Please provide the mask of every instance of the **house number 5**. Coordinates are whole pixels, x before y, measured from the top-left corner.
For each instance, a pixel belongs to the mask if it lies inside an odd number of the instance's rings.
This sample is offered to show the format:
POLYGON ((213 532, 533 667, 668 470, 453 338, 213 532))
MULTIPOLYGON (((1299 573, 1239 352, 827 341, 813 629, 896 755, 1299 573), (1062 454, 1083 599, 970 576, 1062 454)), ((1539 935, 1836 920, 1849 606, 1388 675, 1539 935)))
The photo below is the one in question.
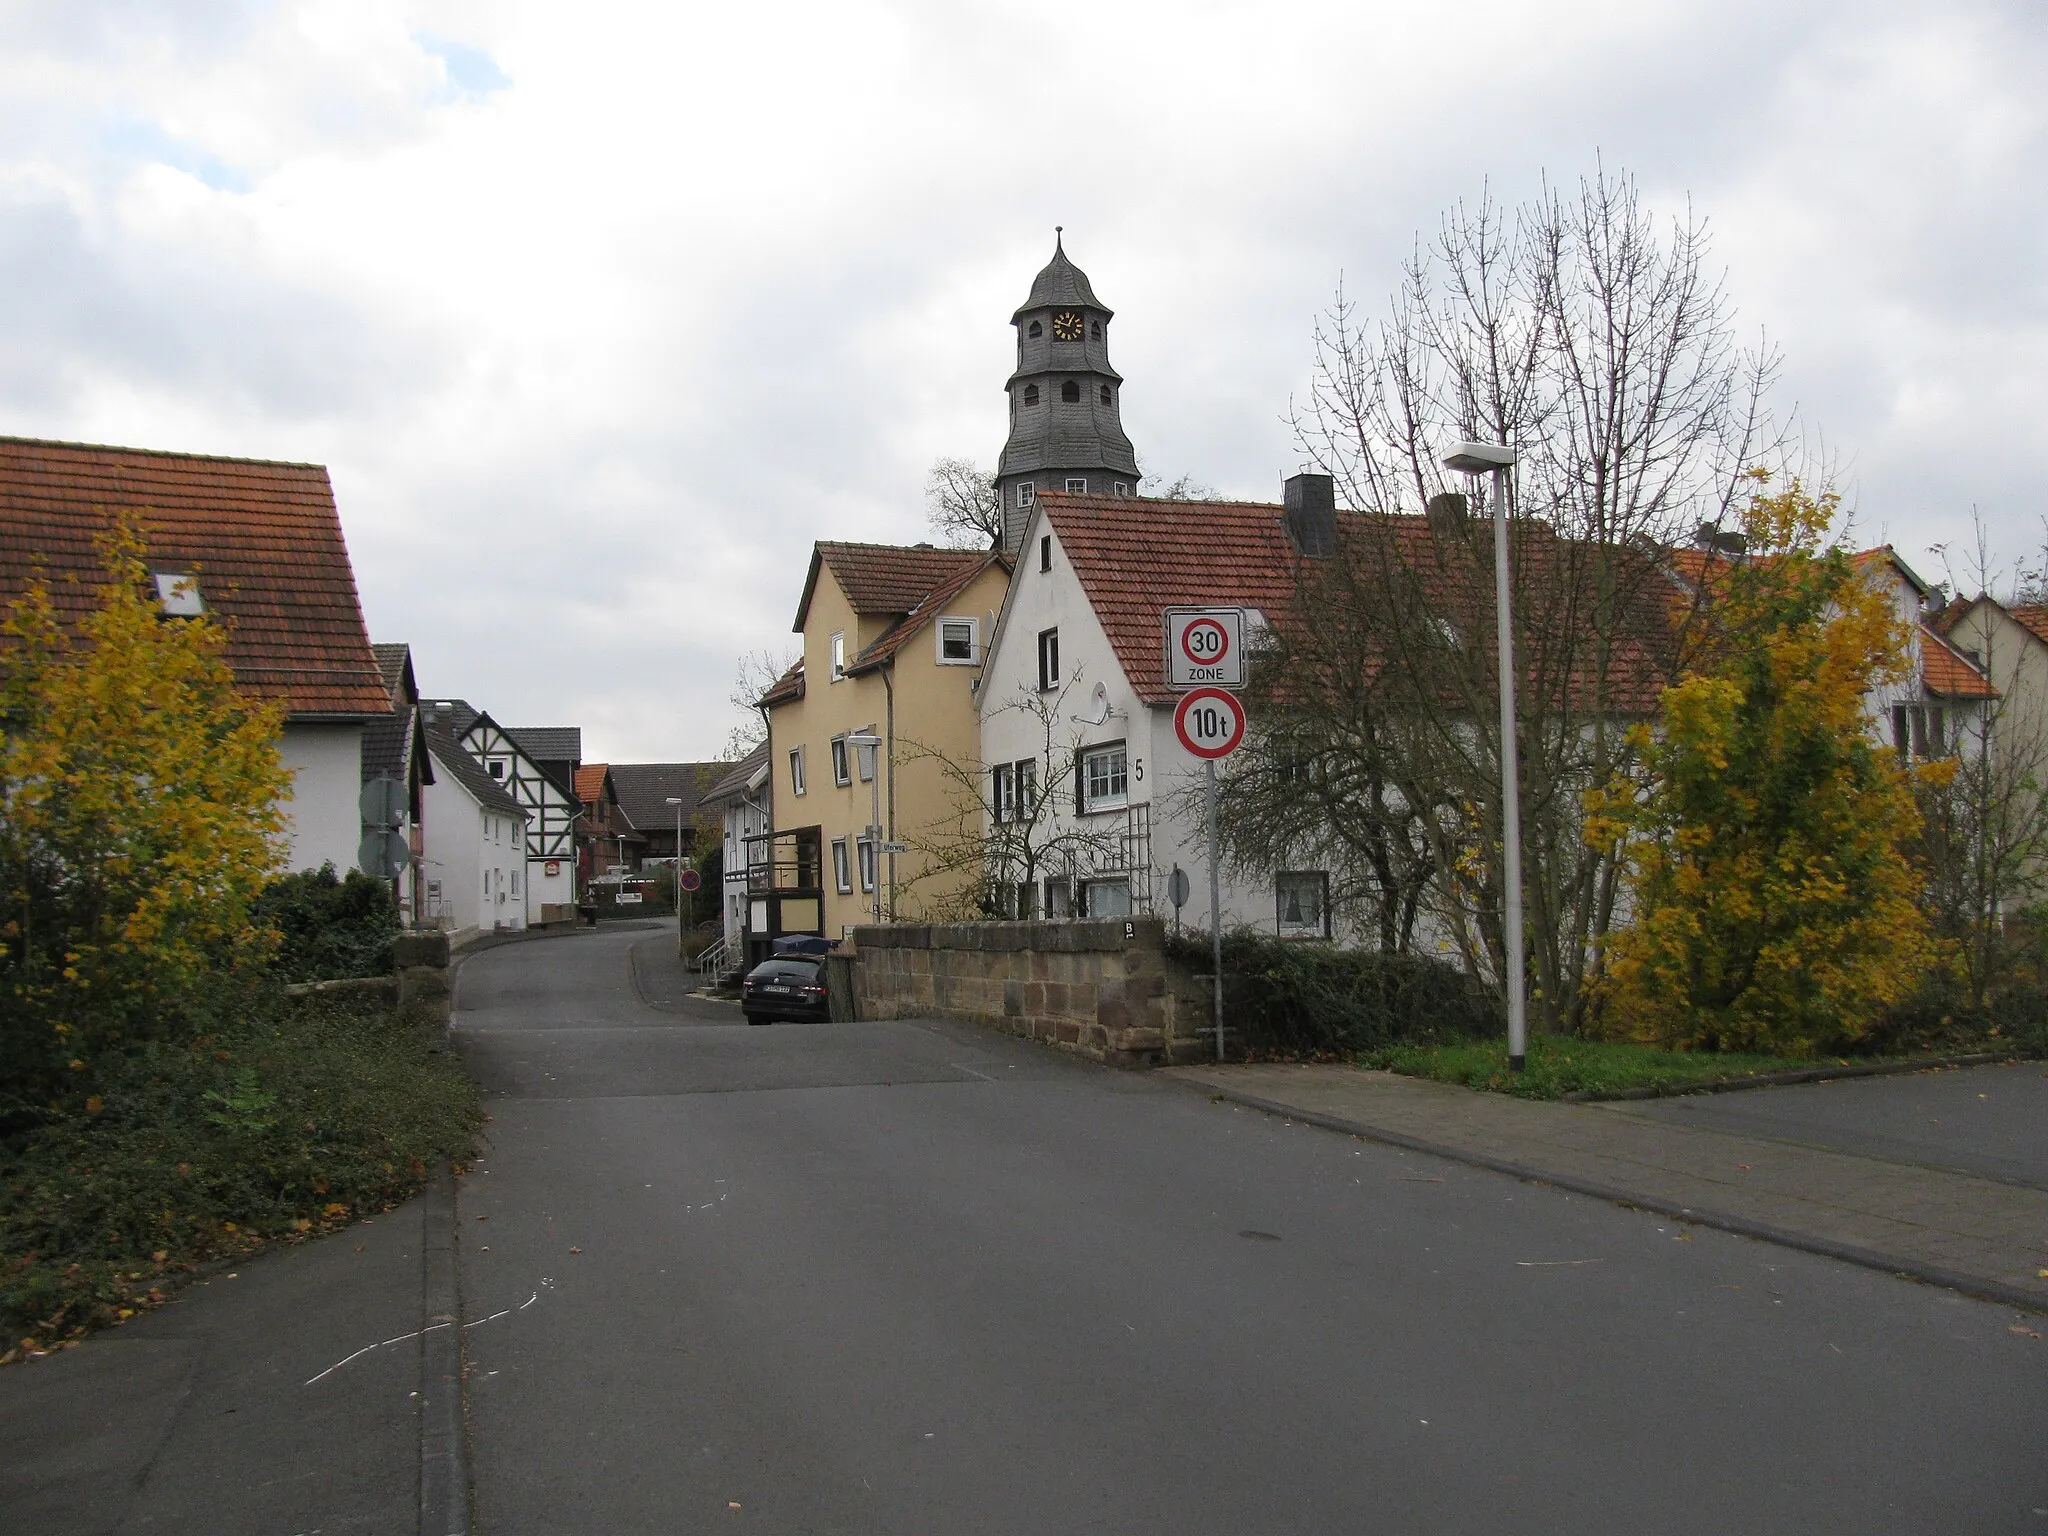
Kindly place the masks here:
POLYGON ((1132 765, 1133 778, 1137 782, 1144 782, 1144 771, 1142 758, 1134 758, 1132 765))

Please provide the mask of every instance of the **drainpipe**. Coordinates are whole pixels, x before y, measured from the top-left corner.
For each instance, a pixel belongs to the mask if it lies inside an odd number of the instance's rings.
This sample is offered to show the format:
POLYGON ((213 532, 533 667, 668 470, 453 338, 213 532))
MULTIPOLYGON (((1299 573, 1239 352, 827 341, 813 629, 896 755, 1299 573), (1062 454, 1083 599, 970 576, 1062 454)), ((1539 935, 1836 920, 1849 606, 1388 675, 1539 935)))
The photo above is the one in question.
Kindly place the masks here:
MULTIPOLYGON (((885 689, 885 748, 888 765, 886 823, 885 841, 895 844, 896 789, 894 771, 893 661, 881 668, 885 689)), ((897 854, 889 853, 886 898, 887 921, 893 923, 899 919, 896 906, 897 854)))

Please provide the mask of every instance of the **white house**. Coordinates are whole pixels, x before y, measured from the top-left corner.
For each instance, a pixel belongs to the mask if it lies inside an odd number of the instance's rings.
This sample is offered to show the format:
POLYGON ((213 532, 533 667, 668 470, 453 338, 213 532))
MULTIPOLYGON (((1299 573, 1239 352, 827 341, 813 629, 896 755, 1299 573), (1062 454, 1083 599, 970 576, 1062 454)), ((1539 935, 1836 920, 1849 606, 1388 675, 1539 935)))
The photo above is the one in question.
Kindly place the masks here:
POLYGON ((771 830, 771 752, 766 741, 723 774, 703 795, 701 804, 719 809, 723 824, 723 888, 721 905, 725 948, 735 964, 744 951, 749 887, 749 859, 754 850, 765 850, 766 843, 750 840, 771 830))
MULTIPOLYGON (((476 764, 527 813, 526 859, 521 886, 526 924, 573 921, 577 898, 576 825, 582 810, 572 787, 555 764, 542 762, 489 715, 459 698, 423 701, 422 708, 429 721, 445 724, 476 764)), ((549 734, 571 736, 581 733, 564 731, 549 734)))
MULTIPOLYGON (((1024 527, 1008 594, 995 626, 977 694, 984 771, 992 776, 991 805, 1000 811, 1028 778, 1032 794, 1052 794, 1056 831, 1070 835, 1071 855, 1003 903, 1007 910, 1052 916, 1175 915, 1168 898, 1171 871, 1185 870, 1193 892, 1184 918, 1207 927, 1207 848, 1200 819, 1203 763, 1180 744, 1171 721, 1178 695, 1165 687, 1163 610, 1183 606, 1243 606, 1257 615, 1285 608, 1297 556, 1282 508, 1271 504, 1158 502, 1147 499, 1048 494, 1039 497, 1024 527)), ((1326 871, 1301 868, 1254 881, 1223 875, 1222 923, 1293 937, 1333 937, 1326 871)), ((1321 480, 1322 507, 1331 508, 1328 479, 1309 476, 1298 481, 1321 480)))
POLYGON ((138 522, 158 603, 167 622, 210 616, 227 631, 226 657, 241 692, 285 707, 280 754, 294 781, 284 812, 289 869, 354 868, 363 831, 359 807, 365 726, 392 714, 391 695, 368 640, 332 488, 324 467, 0 437, 0 607, 9 606, 38 571, 48 581, 60 620, 82 618, 103 578, 96 542, 122 510, 138 522))
POLYGON ((476 932, 521 931, 527 926, 526 885, 529 814, 469 753, 442 721, 429 722, 424 735, 435 771, 433 781, 424 788, 422 869, 428 918, 459 938, 476 932))

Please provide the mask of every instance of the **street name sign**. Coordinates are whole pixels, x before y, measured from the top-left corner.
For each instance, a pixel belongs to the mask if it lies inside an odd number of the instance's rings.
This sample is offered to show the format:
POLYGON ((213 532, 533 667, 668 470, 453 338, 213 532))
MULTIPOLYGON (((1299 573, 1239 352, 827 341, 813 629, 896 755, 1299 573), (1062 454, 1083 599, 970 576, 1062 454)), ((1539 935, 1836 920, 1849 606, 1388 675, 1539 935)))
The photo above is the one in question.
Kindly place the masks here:
POLYGON ((1246 718, 1243 706, 1234 695, 1219 687, 1204 687, 1183 695, 1174 713, 1174 728, 1181 743, 1193 756, 1213 762, 1228 756, 1241 745, 1245 734, 1246 718))
POLYGON ((1164 610, 1165 676, 1169 689, 1212 687, 1232 689, 1244 686, 1243 610, 1239 608, 1186 608, 1164 610))

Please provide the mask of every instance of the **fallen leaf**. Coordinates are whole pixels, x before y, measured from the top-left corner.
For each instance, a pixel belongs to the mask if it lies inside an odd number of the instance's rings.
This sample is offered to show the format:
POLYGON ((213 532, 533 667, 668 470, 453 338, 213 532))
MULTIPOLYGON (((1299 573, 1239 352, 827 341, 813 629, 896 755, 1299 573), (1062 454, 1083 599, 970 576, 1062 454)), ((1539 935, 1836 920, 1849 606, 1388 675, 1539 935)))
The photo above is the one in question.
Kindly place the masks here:
POLYGON ((739 1510, 743 1507, 738 1501, 728 1501, 728 1508, 732 1510, 739 1510))
POLYGON ((581 1247, 571 1246, 568 1251, 572 1254, 579 1254, 583 1251, 579 1248, 581 1247))
POLYGON ((1747 1171, 1751 1169, 1751 1165, 1746 1163, 1737 1163, 1737 1168, 1741 1170, 1747 1171))
POLYGON ((2008 1331, 2014 1334, 2036 1339, 2043 1337, 2039 1332, 2020 1325, 2009 1325, 2008 1331))

